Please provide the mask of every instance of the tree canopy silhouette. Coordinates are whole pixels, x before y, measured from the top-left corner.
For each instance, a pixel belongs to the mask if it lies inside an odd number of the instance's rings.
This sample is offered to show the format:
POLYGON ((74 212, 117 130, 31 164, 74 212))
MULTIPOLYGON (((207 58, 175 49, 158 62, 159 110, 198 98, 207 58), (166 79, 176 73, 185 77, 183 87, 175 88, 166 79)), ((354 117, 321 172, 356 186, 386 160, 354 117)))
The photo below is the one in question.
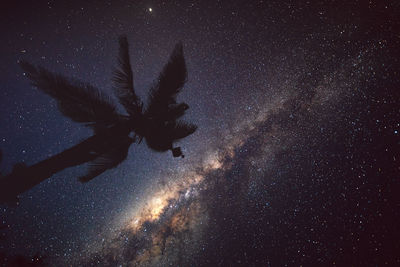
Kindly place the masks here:
POLYGON ((128 115, 118 113, 115 106, 110 99, 98 89, 89 84, 67 78, 59 74, 53 73, 41 67, 37 67, 25 61, 19 62, 22 69, 33 85, 56 100, 61 113, 76 122, 81 123, 93 129, 94 135, 71 148, 29 167, 22 163, 16 164, 10 174, 0 179, 0 202, 12 202, 16 200, 18 195, 28 190, 54 174, 66 168, 89 162, 89 172, 78 179, 82 182, 87 182, 109 169, 116 167, 126 159, 130 145, 135 142, 140 143, 144 137, 149 148, 159 152, 171 150, 174 157, 184 157, 180 147, 174 147, 173 143, 195 132, 198 126, 179 120, 189 107, 186 103, 177 103, 176 98, 187 80, 187 71, 181 42, 176 45, 169 59, 149 93, 149 103, 145 108, 143 103, 135 93, 133 77, 129 54, 129 44, 126 36, 120 36, 119 41, 118 67, 113 71, 113 91, 119 101, 125 109, 128 115))

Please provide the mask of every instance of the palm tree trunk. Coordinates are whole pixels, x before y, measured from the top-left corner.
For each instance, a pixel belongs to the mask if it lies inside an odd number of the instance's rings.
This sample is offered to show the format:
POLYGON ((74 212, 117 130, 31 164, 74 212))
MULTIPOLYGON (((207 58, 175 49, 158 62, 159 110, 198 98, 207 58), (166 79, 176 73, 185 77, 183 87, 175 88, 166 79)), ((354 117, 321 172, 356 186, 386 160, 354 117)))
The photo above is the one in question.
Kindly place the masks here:
POLYGON ((29 166, 16 165, 13 170, 9 175, 0 178, 0 203, 17 201, 17 196, 22 193, 30 189, 45 180, 49 178, 54 174, 67 168, 79 165, 93 160, 100 155, 112 149, 121 136, 129 134, 127 131, 121 131, 121 128, 115 127, 101 134, 97 134, 66 150, 58 154, 33 165, 29 166))

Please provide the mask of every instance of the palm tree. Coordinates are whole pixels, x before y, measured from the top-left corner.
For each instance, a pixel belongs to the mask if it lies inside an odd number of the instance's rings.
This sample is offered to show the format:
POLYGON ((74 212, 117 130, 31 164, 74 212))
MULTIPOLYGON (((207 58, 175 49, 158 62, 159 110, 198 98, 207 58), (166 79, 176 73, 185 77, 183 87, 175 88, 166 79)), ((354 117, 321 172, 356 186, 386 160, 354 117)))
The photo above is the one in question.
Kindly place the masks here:
POLYGON ((186 103, 176 103, 176 96, 182 89, 187 79, 187 72, 181 42, 176 45, 168 62, 164 67, 149 94, 149 102, 146 108, 135 92, 129 54, 129 46, 126 36, 120 36, 119 41, 119 47, 118 68, 113 71, 113 90, 119 101, 126 110, 127 115, 119 114, 111 100, 99 90, 89 84, 71 80, 61 75, 53 73, 41 67, 36 67, 26 61, 20 62, 25 74, 37 88, 55 99, 62 114, 93 129, 94 135, 71 148, 38 163, 28 167, 23 164, 15 164, 12 173, 0 179, 0 198, 3 202, 14 201, 18 195, 28 190, 54 174, 66 168, 89 162, 89 172, 78 179, 82 182, 87 182, 109 169, 116 167, 126 159, 130 145, 135 142, 140 143, 144 137, 149 148, 161 152, 171 150, 174 157, 184 157, 180 148, 173 145, 177 141, 195 132, 198 126, 178 120, 189 107, 186 103))

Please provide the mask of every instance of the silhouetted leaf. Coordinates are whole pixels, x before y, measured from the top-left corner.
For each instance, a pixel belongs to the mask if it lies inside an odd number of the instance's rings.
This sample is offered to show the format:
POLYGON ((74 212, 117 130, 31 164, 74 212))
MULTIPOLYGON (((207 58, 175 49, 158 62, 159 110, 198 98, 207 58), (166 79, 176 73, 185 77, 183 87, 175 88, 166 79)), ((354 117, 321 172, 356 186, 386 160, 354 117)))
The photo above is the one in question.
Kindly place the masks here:
POLYGON ((182 121, 178 121, 180 122, 177 122, 170 132, 172 141, 173 140, 176 140, 181 139, 195 132, 197 128, 197 126, 193 124, 184 122, 182 121))
POLYGON ((185 112, 189 107, 186 103, 182 103, 178 104, 173 104, 168 106, 168 116, 166 119, 167 121, 171 120, 175 120, 183 116, 185 112))
POLYGON ((119 38, 119 47, 118 68, 113 72, 114 92, 118 98, 120 102, 125 108, 129 115, 135 116, 141 113, 142 105, 141 101, 135 93, 134 89, 133 76, 130 62, 129 53, 129 45, 127 39, 128 38, 124 35, 119 38))
POLYGON ((178 43, 175 47, 171 55, 168 63, 164 67, 161 73, 155 86, 151 90, 149 96, 149 103, 146 112, 147 116, 161 120, 165 120, 166 117, 168 117, 168 106, 172 104, 176 104, 176 96, 181 90, 186 81, 187 77, 187 71, 185 62, 183 54, 183 48, 181 43, 178 43))
POLYGON ((75 81, 70 81, 61 75, 52 73, 41 67, 36 68, 36 67, 27 62, 21 62, 20 64, 26 75, 31 81, 32 85, 36 86, 38 89, 56 99, 58 104, 59 110, 66 116, 77 122, 85 123, 94 128, 104 125, 110 125, 116 122, 119 116, 109 98, 96 88, 88 84, 75 81))

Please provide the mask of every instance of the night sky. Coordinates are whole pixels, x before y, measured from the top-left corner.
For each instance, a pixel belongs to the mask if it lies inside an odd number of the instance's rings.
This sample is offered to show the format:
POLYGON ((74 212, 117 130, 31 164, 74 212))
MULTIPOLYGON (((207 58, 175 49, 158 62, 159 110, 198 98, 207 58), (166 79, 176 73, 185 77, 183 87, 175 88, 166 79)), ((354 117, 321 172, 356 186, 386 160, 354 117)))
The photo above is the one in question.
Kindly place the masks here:
POLYGON ((17 254, 29 259, 38 252, 50 266, 306 266, 400 266, 400 24, 400 3, 393 1, 283 1, 4 1, 0 13, 1 40, 0 45, 0 148, 3 154, 0 170, 2 175, 9 174, 16 163, 34 164, 68 148, 91 136, 93 131, 61 115, 53 99, 31 86, 18 64, 22 59, 69 77, 90 83, 112 96, 112 70, 117 65, 118 36, 125 33, 128 37, 136 92, 144 100, 177 42, 182 41, 188 72, 188 81, 178 99, 191 106, 184 119, 199 125, 196 132, 178 143, 186 158, 173 158, 171 154, 151 151, 144 143, 131 145, 127 160, 86 184, 76 181, 87 170, 85 165, 64 170, 22 195, 18 206, 0 205, 0 263, 10 267, 17 254))

